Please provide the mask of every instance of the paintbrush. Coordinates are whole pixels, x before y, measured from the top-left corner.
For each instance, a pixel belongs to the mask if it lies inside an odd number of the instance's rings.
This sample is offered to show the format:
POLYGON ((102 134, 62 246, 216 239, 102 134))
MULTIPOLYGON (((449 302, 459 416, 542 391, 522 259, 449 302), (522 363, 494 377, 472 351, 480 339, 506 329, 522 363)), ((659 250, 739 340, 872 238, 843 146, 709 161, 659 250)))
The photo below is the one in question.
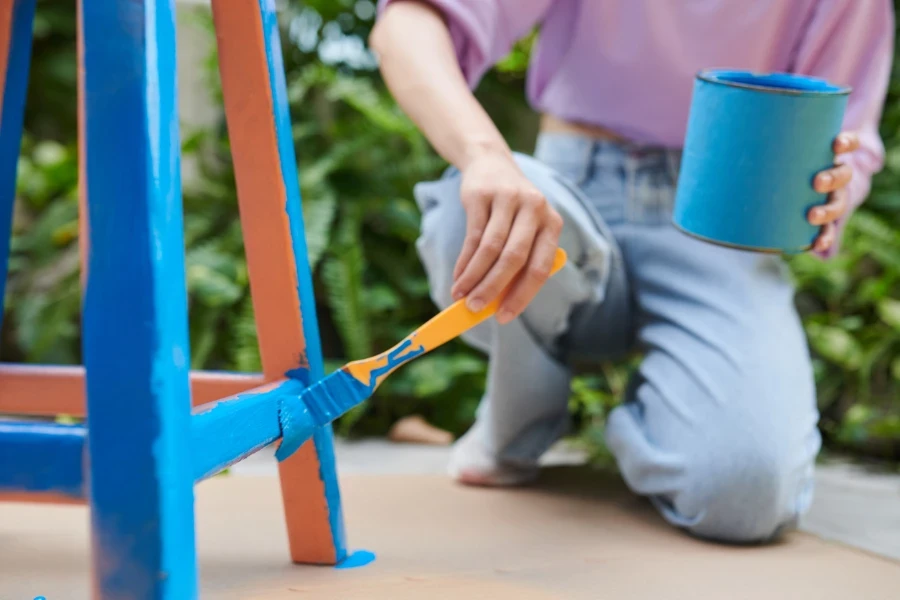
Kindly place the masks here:
MULTIPOLYGON (((326 425, 370 397, 377 388, 391 373, 404 364, 448 342, 494 315, 506 294, 506 291, 478 312, 471 311, 466 304, 466 298, 460 299, 421 326, 388 351, 369 358, 351 362, 303 391, 299 398, 299 403, 293 400, 282 408, 281 420, 283 433, 283 441, 276 454, 279 460, 289 457, 311 434, 309 420, 316 426, 326 425), (295 431, 303 434, 292 435, 295 431)), ((560 248, 556 252, 551 276, 560 270, 566 262, 566 252, 560 248)))

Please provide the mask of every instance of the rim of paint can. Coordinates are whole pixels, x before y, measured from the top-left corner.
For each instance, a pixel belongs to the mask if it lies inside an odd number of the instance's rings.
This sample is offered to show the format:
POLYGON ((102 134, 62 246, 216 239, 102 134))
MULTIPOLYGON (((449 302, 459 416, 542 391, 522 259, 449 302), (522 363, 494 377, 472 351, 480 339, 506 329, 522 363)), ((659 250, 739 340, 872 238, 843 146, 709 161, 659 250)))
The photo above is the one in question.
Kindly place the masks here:
POLYGON ((760 73, 746 70, 716 69, 707 69, 699 72, 696 78, 710 83, 768 93, 802 96, 843 95, 849 94, 853 89, 848 86, 838 86, 820 78, 781 72, 760 73))
POLYGON ((673 219, 672 224, 679 231, 698 240, 718 246, 736 250, 754 252, 762 254, 779 255, 795 255, 804 253, 809 251, 813 248, 813 244, 809 244, 795 249, 785 249, 770 247, 744 245, 720 240, 702 235, 689 230, 682 226, 673 219))

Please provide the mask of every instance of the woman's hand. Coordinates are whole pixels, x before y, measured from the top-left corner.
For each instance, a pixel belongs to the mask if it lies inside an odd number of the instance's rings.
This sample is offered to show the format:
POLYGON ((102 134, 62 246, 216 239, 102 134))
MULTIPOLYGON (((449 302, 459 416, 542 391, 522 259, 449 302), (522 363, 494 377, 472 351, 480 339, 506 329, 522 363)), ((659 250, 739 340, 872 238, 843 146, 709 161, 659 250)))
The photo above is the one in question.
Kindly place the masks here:
POLYGON ((499 295, 508 285, 513 284, 497 312, 497 321, 502 324, 510 322, 520 314, 534 297, 549 277, 563 224, 562 219, 542 194, 523 174, 508 151, 492 150, 477 155, 462 168, 461 200, 467 216, 467 228, 465 241, 454 271, 453 297, 457 300, 468 295, 467 306, 474 311, 480 310, 499 295))
MULTIPOLYGON (((834 167, 819 172, 814 179, 813 186, 817 192, 829 194, 827 203, 813 208, 809 211, 808 220, 812 225, 821 226, 821 231, 814 242, 813 249, 818 252, 825 252, 834 244, 837 234, 837 228, 835 222, 846 214, 849 208, 849 204, 846 187, 852 177, 852 168, 848 165, 837 162, 834 167)), ((850 132, 842 132, 835 139, 833 146, 834 153, 838 155, 854 151, 859 147, 860 143, 857 134, 850 132)))

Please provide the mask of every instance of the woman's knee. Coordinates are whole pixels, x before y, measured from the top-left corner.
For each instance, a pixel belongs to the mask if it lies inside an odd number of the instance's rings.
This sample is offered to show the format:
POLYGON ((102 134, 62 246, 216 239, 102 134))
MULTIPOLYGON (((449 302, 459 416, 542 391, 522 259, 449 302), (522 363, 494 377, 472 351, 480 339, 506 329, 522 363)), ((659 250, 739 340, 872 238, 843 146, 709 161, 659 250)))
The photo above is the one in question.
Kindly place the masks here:
POLYGON ((795 524, 800 514, 807 506, 811 492, 812 458, 807 465, 797 466, 806 460, 785 450, 783 445, 746 435, 737 434, 722 438, 723 442, 707 449, 702 456, 685 468, 681 489, 671 496, 670 509, 678 522, 694 535, 712 540, 735 543, 755 543, 769 541, 795 524))

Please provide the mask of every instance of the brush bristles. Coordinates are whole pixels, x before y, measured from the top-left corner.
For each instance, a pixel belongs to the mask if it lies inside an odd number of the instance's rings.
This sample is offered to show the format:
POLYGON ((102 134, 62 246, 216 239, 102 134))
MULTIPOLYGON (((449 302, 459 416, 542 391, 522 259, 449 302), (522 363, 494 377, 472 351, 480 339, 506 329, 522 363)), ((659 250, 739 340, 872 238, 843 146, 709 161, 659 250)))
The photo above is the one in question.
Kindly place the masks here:
POLYGON ((317 425, 321 426, 330 423, 366 399, 369 395, 369 389, 342 369, 316 383, 303 392, 301 399, 307 407, 317 425))

